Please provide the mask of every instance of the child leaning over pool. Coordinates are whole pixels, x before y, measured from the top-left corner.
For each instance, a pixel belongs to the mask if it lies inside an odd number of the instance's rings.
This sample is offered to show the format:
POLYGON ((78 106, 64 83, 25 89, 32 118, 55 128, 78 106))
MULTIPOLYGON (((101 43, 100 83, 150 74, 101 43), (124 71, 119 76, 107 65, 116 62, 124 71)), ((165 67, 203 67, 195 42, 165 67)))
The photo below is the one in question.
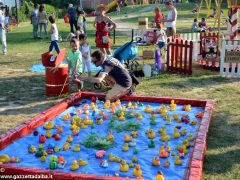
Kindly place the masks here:
POLYGON ((83 72, 85 72, 85 67, 87 67, 88 73, 89 78, 91 75, 91 47, 87 41, 87 36, 85 34, 81 34, 79 35, 80 45, 80 50, 82 54, 82 62, 83 72))
POLYGON ((83 87, 83 82, 76 78, 80 75, 82 74, 82 55, 79 49, 79 41, 76 39, 74 38, 70 40, 70 46, 71 50, 68 54, 67 60, 68 60, 69 73, 71 73, 71 77, 75 83, 77 87, 77 90, 80 91, 83 87))

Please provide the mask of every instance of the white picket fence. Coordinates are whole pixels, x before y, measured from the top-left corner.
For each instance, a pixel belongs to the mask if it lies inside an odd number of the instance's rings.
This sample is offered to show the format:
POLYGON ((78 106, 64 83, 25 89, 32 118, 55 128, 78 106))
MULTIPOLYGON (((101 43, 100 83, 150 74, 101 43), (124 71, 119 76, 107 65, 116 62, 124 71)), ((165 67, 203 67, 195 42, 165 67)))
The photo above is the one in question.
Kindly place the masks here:
POLYGON ((180 34, 180 36, 183 40, 192 41, 193 43, 193 52, 192 56, 193 55, 192 59, 196 61, 198 61, 198 54, 200 54, 200 33, 183 33, 185 34, 180 34))
POLYGON ((240 63, 226 63, 225 61, 225 57, 226 51, 228 51, 235 50, 240 48, 240 41, 235 41, 223 40, 222 43, 221 53, 220 62, 220 75, 224 77, 240 78, 240 63))

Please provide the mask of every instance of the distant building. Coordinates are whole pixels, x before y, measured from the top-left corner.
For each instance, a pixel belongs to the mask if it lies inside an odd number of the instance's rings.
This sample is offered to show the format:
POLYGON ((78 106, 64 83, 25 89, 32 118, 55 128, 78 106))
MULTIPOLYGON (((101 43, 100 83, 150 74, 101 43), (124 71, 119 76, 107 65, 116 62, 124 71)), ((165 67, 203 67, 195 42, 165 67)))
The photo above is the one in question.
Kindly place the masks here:
MULTIPOLYGON (((0 3, 4 5, 5 6, 6 5, 10 7, 16 6, 15 5, 15 0, 0 0, 0 3)), ((22 0, 17 0, 17 6, 20 7, 22 3, 22 0)))

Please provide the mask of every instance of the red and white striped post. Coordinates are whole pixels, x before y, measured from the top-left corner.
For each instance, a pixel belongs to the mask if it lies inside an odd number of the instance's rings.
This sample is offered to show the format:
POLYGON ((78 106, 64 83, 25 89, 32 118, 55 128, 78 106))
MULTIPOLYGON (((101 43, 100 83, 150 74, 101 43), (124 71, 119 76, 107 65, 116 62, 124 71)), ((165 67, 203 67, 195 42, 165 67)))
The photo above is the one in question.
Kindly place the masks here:
POLYGON ((231 17, 232 25, 232 33, 233 35, 231 36, 231 40, 235 40, 237 39, 238 31, 238 9, 239 8, 236 7, 232 8, 232 13, 231 17))

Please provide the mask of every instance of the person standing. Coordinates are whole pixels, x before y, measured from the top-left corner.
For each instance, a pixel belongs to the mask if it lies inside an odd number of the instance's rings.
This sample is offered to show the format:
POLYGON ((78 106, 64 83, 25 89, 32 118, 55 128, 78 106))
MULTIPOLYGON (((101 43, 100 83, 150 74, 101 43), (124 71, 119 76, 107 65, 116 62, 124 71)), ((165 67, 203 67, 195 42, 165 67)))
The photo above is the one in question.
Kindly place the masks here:
POLYGON ((49 52, 52 52, 53 50, 54 47, 55 49, 59 55, 60 50, 58 40, 59 40, 59 36, 57 27, 55 23, 55 19, 52 15, 51 17, 50 15, 49 20, 51 24, 50 35, 51 33, 51 43, 49 47, 49 52))
POLYGON ((73 4, 69 4, 68 13, 69 16, 70 30, 73 34, 74 32, 74 26, 76 31, 77 29, 77 12, 75 8, 74 9, 73 4))
POLYGON ((111 54, 110 44, 109 33, 110 30, 114 30, 116 28, 116 24, 108 17, 104 14, 107 12, 108 8, 104 4, 101 4, 96 8, 96 12, 100 15, 96 16, 94 23, 94 27, 96 28, 96 45, 106 56, 106 54, 109 55, 111 54), (112 28, 109 28, 109 26, 112 26, 112 28))
POLYGON ((82 17, 83 18, 83 24, 82 24, 83 30, 85 35, 88 32, 86 31, 86 14, 84 11, 80 6, 77 7, 77 15, 79 15, 81 13, 83 17, 82 17), (83 13, 83 14, 82 14, 83 13))
POLYGON ((0 36, 2 43, 2 54, 5 55, 6 55, 7 51, 6 35, 5 26, 4 22, 5 20, 5 16, 3 11, 2 10, 1 8, 0 11, 0 36))
POLYGON ((46 38, 48 38, 47 27, 47 15, 45 11, 44 10, 44 6, 42 3, 39 8, 38 17, 38 22, 40 29, 40 38, 42 38, 42 26, 44 29, 46 38))
POLYGON ((165 6, 168 11, 167 19, 160 20, 160 22, 166 22, 166 28, 167 26, 166 33, 167 37, 168 37, 172 36, 176 34, 176 27, 177 15, 177 11, 175 7, 173 6, 173 2, 170 0, 166 0, 165 2, 165 6))
POLYGON ((38 36, 38 4, 34 4, 34 8, 31 13, 31 18, 30 16, 31 23, 33 26, 33 37, 35 40, 38 36))

